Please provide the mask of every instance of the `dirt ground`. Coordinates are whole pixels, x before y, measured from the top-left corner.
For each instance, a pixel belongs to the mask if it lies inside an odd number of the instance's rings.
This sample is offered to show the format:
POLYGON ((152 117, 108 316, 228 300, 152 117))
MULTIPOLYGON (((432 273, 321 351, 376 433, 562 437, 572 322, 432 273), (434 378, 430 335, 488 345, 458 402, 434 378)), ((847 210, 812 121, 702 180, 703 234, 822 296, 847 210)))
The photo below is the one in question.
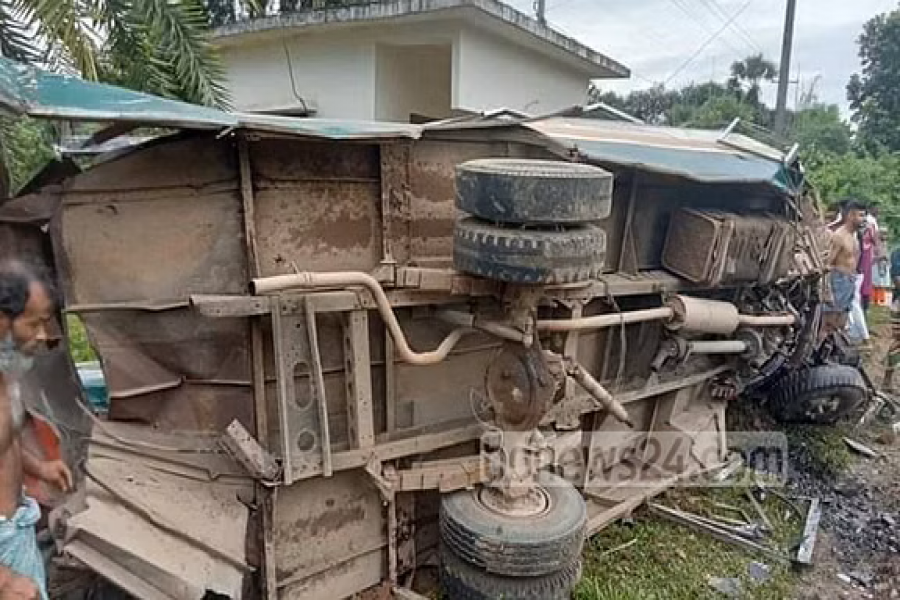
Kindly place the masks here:
MULTIPOLYGON (((799 449, 800 463, 792 477, 791 486, 800 493, 819 496, 823 503, 822 536, 817 546, 814 569, 802 576, 797 586, 797 600, 828 600, 842 598, 900 599, 900 443, 892 433, 889 425, 874 419, 862 427, 848 427, 845 435, 865 444, 880 454, 879 458, 868 458, 855 454, 840 474, 829 468, 819 468, 821 461, 811 467, 803 461, 803 448, 799 449)), ((880 384, 883 376, 883 361, 890 343, 890 329, 882 309, 875 309, 872 316, 871 351, 866 353, 866 369, 876 384, 880 384)))

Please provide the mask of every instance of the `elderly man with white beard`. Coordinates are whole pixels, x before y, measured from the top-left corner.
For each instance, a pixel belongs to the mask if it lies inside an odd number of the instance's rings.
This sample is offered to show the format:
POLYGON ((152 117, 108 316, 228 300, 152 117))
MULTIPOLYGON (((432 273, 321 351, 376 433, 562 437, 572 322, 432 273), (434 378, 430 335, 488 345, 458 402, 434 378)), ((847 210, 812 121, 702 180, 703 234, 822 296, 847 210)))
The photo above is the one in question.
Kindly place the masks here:
POLYGON ((20 437, 26 414, 20 395, 20 379, 31 368, 36 352, 46 343, 48 329, 54 317, 52 285, 35 270, 20 262, 0 263, 0 600, 47 600, 46 584, 43 560, 37 544, 35 526, 40 517, 40 508, 35 500, 25 495, 23 488, 23 477, 27 474, 67 492, 73 486, 72 474, 63 461, 43 461, 23 448, 20 437))

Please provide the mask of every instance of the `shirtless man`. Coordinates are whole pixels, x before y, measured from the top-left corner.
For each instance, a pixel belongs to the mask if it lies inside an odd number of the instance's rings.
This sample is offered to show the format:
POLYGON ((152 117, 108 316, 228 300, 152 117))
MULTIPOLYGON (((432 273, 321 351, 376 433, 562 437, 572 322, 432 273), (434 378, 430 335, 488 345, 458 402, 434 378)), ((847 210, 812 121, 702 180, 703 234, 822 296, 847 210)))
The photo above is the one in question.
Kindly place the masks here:
POLYGON ((821 335, 823 339, 832 333, 841 330, 846 326, 848 315, 852 307, 856 288, 855 284, 860 251, 857 233, 865 218, 864 205, 854 200, 849 200, 842 204, 841 211, 842 218, 839 225, 832 234, 829 279, 832 292, 832 302, 824 307, 823 324, 821 335))
POLYGON ((73 484, 71 472, 62 461, 43 461, 23 449, 20 440, 20 432, 26 416, 20 397, 19 381, 32 365, 34 353, 46 342, 48 326, 53 318, 52 287, 33 270, 21 264, 11 262, 0 265, 0 600, 47 600, 43 560, 36 543, 35 525, 41 514, 35 500, 23 494, 23 474, 31 475, 64 491, 69 491, 73 484))

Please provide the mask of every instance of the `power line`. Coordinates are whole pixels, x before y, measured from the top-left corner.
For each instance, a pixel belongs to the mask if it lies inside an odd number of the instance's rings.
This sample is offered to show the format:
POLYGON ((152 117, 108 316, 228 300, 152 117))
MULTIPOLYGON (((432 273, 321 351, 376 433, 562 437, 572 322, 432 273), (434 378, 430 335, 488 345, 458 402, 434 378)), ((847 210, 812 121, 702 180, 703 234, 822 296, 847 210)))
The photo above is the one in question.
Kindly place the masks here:
MULTIPOLYGON (((656 85, 660 83, 659 81, 655 81, 644 76, 634 71, 633 69, 629 68, 630 72, 632 76, 642 80, 653 85, 656 85)), ((559 31, 565 35, 574 39, 574 36, 562 26, 555 22, 547 22, 551 27, 559 31)), ((563 3, 567 3, 574 0, 563 0, 563 3)))
MULTIPOLYGON (((686 0, 668 0, 672 5, 676 7, 698 26, 698 29, 710 34, 714 32, 692 12, 688 8, 683 2, 686 0)), ((741 52, 727 40, 722 40, 733 52, 740 54, 741 52)))
MULTIPOLYGON (((757 52, 762 53, 762 49, 753 37, 742 27, 740 23, 736 22, 732 24, 732 29, 737 32, 741 39, 757 52)), ((722 20, 727 20, 728 16, 717 0, 698 0, 715 16, 722 20)))
POLYGON ((735 20, 748 9, 754 0, 749 0, 733 15, 732 15, 719 30, 702 44, 694 54, 689 58, 665 80, 664 85, 669 83, 686 68, 723 33, 724 33, 735 20))

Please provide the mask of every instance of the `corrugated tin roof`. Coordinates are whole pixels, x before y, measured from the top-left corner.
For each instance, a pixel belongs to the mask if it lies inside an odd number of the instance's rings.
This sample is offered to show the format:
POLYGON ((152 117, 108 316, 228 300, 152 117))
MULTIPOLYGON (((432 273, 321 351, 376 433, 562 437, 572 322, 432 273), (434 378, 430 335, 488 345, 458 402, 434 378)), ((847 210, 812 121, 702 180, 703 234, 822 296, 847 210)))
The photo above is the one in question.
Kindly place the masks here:
POLYGON ((714 131, 643 125, 614 121, 555 117, 522 123, 527 127, 576 152, 589 161, 635 167, 645 170, 676 175, 703 182, 738 182, 771 184, 783 189, 796 189, 796 175, 784 164, 781 152, 743 135, 731 133, 727 135, 714 131))
POLYGON ((332 139, 418 138, 422 127, 406 124, 377 122, 340 121, 227 112, 211 108, 163 98, 110 85, 90 82, 74 77, 56 74, 0 57, 0 108, 12 113, 66 120, 134 123, 142 126, 173 127, 187 129, 218 129, 239 128, 291 135, 332 139))
POLYGON ((576 153, 590 162, 628 166, 654 172, 671 174, 703 182, 766 183, 788 191, 797 190, 801 176, 784 163, 782 152, 743 135, 703 130, 663 127, 594 119, 555 117, 516 120, 493 118, 451 120, 424 126, 398 123, 304 118, 244 113, 231 113, 47 72, 0 58, 0 108, 33 116, 85 121, 133 123, 137 126, 175 127, 186 129, 243 129, 292 136, 339 140, 419 138, 424 131, 453 129, 466 130, 474 137, 481 128, 510 127, 534 135, 535 143, 544 143, 556 151, 562 148, 576 153))
POLYGON ((52 73, 0 57, 0 108, 18 114, 69 120, 138 122, 142 124, 164 126, 196 128, 216 128, 236 126, 238 121, 236 116, 219 110, 167 99, 114 86, 86 81, 79 78, 52 73))

